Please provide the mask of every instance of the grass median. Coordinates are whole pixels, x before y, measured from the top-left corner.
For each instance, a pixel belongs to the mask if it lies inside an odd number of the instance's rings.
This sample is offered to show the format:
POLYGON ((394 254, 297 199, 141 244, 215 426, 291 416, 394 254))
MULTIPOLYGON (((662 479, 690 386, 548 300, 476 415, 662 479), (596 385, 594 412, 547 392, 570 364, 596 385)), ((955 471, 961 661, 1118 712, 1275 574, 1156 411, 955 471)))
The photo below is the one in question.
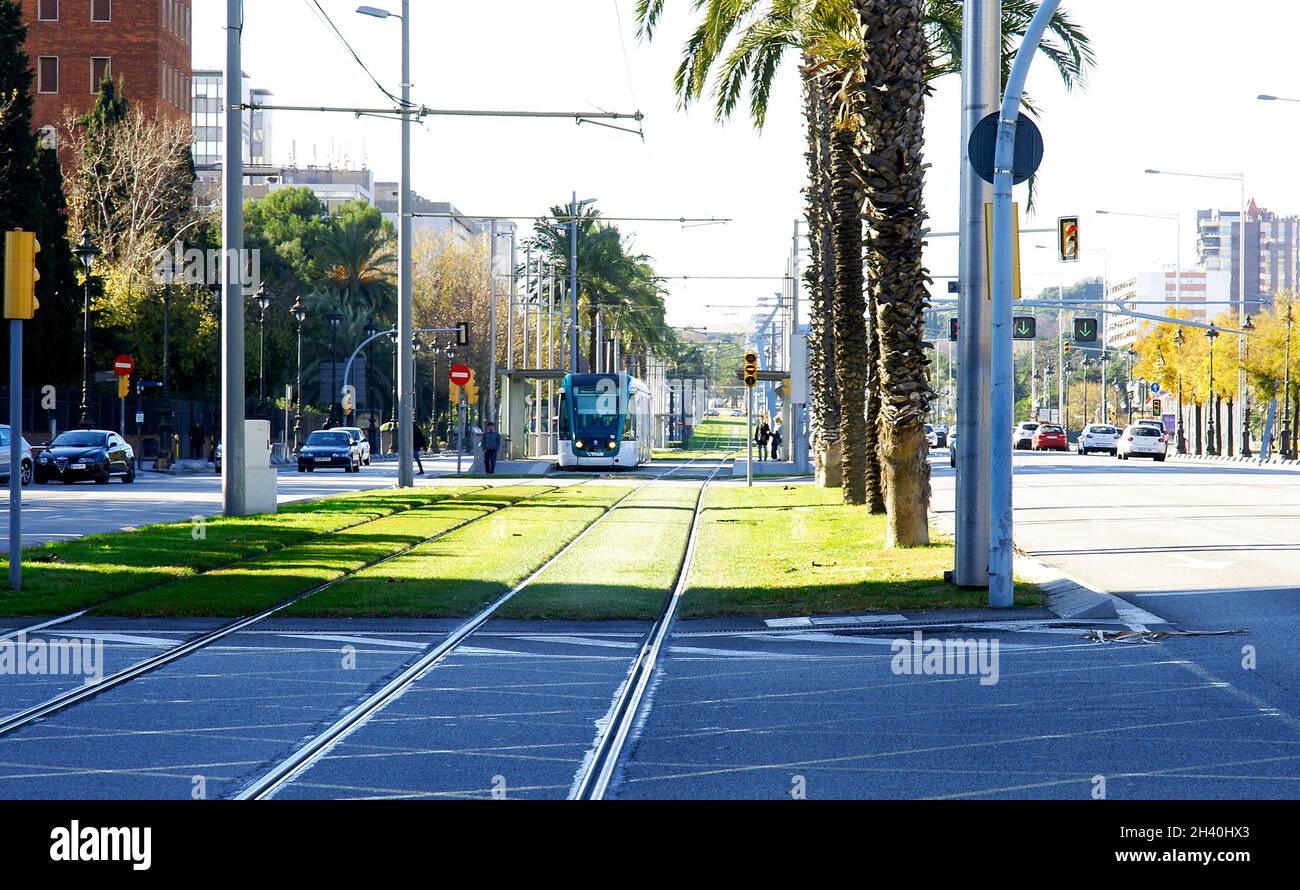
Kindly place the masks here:
POLYGON ((189 578, 219 567, 286 548, 353 526, 438 503, 468 489, 434 489, 367 492, 283 505, 277 513, 242 517, 206 517, 201 524, 191 521, 152 525, 129 531, 81 537, 74 540, 23 549, 23 591, 0 595, 0 616, 44 616, 70 612, 173 581, 189 578))
POLYGON ((255 613, 325 583, 337 579, 427 539, 493 513, 547 489, 530 486, 506 486, 479 491, 346 528, 328 536, 148 590, 104 604, 95 613, 128 616, 211 616, 234 617, 255 613))
POLYGON ((585 529, 633 487, 599 484, 560 489, 533 499, 354 576, 291 607, 285 615, 359 617, 363 616, 460 617, 470 615, 526 578, 585 529))
POLYGON ((632 497, 528 587, 503 607, 501 617, 525 619, 654 619, 674 584, 687 539, 700 485, 664 482, 646 488, 632 497))
MULTIPOLYGON (((808 485, 767 485, 755 487, 721 485, 709 487, 688 589, 680 605, 682 617, 758 616, 763 617, 909 611, 983 607, 988 603, 985 591, 960 589, 942 580, 953 561, 952 540, 932 534, 931 546, 906 549, 885 549, 885 517, 841 504, 841 491, 808 485)), ((1035 586, 1017 583, 1016 605, 1040 605, 1045 599, 1035 586)))

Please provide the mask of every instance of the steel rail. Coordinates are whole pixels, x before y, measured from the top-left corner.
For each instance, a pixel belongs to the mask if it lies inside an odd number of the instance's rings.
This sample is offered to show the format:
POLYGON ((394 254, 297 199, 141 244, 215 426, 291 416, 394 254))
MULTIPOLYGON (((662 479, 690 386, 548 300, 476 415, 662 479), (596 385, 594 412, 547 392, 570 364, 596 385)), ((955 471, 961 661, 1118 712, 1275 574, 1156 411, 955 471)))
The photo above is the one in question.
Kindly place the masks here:
MULTIPOLYGON (((175 661, 262 621, 297 603, 361 572, 394 559, 416 548, 424 546, 486 518, 557 489, 549 485, 541 491, 458 524, 429 537, 373 560, 336 578, 313 587, 252 615, 243 617, 189 639, 163 652, 145 659, 106 677, 94 684, 65 691, 43 702, 0 720, 0 737, 92 698, 175 661)), ((583 482, 571 487, 587 484, 583 482)))
POLYGON ((675 617, 679 602, 685 591, 694 559, 706 490, 726 462, 724 458, 702 485, 698 496, 686 545, 673 588, 635 658, 610 710, 602 722, 603 727, 575 782, 570 799, 585 800, 603 800, 635 723, 669 629, 675 617))
POLYGON ((262 800, 271 798, 278 790, 309 769, 337 745, 366 724, 370 719, 431 671, 459 646, 492 618, 499 609, 532 583, 570 551, 625 502, 653 482, 664 479, 699 459, 695 458, 641 484, 609 506, 601 515, 521 582, 457 627, 444 639, 325 729, 237 793, 235 800, 262 800))

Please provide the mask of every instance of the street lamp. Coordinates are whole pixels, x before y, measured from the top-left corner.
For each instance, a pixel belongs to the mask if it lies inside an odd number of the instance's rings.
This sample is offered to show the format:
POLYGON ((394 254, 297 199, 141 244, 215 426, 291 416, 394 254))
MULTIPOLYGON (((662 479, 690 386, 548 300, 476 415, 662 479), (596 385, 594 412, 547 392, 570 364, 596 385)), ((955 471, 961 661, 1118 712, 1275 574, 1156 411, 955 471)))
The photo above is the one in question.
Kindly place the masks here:
MULTIPOLYGON (((1177 441, 1177 454, 1187 454, 1184 421, 1183 391, 1180 360, 1178 367, 1177 380, 1178 414, 1176 427, 1177 441)), ((1186 341, 1182 327, 1179 327, 1173 340, 1175 347, 1181 352, 1186 341)))
POLYGON ((1094 362, 1090 356, 1085 356, 1081 363, 1082 367, 1083 411, 1081 422, 1081 429, 1088 424, 1088 369, 1094 362))
POLYGON ((1212 323, 1205 333, 1209 346, 1208 383, 1208 394, 1207 401, 1208 405, 1207 438, 1206 453, 1212 456, 1217 455, 1218 451, 1215 445, 1215 418, 1213 356, 1214 341, 1219 336, 1219 332, 1212 323))
POLYGON ((1292 409, 1290 393, 1290 364, 1291 334, 1293 323, 1293 307, 1292 302, 1288 300, 1285 325, 1286 334, 1284 368, 1284 416, 1282 434, 1282 455, 1284 459, 1292 459, 1295 451, 1292 433, 1292 409))
POLYGON ((163 281, 162 300, 164 311, 164 321, 162 363, 162 398, 163 406, 159 421, 160 457, 161 469, 166 469, 172 462, 174 457, 172 449, 172 410, 169 391, 169 318, 171 291, 174 274, 171 268, 167 266, 163 272, 163 281))
POLYGON ((89 401, 92 370, 90 348, 91 321, 90 316, 90 289, 89 284, 94 262, 101 252, 91 239, 90 229, 84 227, 80 242, 73 251, 84 268, 83 349, 83 380, 80 425, 83 429, 90 429, 93 425, 90 415, 89 401))
POLYGON ((380 329, 371 315, 364 329, 367 340, 366 349, 366 402, 368 414, 367 435, 372 453, 378 453, 377 430, 375 420, 373 377, 374 368, 373 363, 373 339, 380 329))
MULTIPOLYGON (((1244 173, 1210 174, 1175 172, 1147 169, 1145 173, 1153 175, 1165 175, 1238 182, 1240 190, 1239 241, 1237 269, 1238 303, 1238 326, 1242 331, 1249 330, 1246 326, 1247 316, 1245 286, 1246 247, 1247 231, 1247 211, 1244 173)), ((1238 372, 1237 403, 1243 407, 1247 400, 1245 363, 1246 333, 1238 333, 1238 372)), ((1248 427, 1245 421, 1243 412, 1243 421, 1241 427, 1242 455, 1247 457, 1250 452, 1248 427)))
POLYGON ((255 301, 260 311, 259 322, 259 377, 258 400, 258 414, 259 418, 265 418, 265 394, 264 390, 265 378, 265 328, 266 312, 271 302, 271 298, 264 281, 255 295, 255 301))
POLYGON ((326 319, 331 331, 331 344, 330 355, 331 359, 329 388, 330 396, 330 416, 332 425, 341 425, 341 416, 339 412, 339 405, 336 393, 337 375, 336 342, 338 328, 343 319, 342 313, 336 308, 331 310, 326 314, 326 319))
POLYGON ((298 451, 300 445, 301 431, 303 380, 303 328, 307 313, 300 296, 296 296, 291 312, 297 323, 297 376, 295 394, 294 436, 294 452, 298 451))

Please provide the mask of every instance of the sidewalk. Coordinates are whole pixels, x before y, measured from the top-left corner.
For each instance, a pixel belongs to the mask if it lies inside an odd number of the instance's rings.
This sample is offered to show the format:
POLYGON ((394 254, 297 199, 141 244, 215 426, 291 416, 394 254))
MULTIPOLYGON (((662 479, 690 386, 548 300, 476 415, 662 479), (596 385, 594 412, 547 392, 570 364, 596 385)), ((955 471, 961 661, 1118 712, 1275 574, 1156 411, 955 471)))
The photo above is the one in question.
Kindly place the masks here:
MULTIPOLYGON (((792 461, 781 460, 777 461, 771 460, 763 461, 755 460, 753 472, 755 476, 792 476, 811 475, 800 473, 792 461)), ((747 474, 747 466, 748 462, 744 456, 736 458, 733 465, 733 478, 745 478, 747 474)))

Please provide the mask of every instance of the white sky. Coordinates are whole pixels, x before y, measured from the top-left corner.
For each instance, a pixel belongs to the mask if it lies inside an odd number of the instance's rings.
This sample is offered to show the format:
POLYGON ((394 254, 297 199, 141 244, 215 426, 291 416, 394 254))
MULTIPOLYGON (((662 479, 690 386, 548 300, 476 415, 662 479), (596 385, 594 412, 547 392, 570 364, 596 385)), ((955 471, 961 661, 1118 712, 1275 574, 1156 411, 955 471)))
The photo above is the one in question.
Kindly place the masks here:
MULTIPOLYGON (((413 188, 431 200, 449 200, 469 215, 539 213, 577 191, 609 216, 730 217, 730 225, 683 229, 669 223, 621 223, 664 275, 774 275, 774 280, 669 281, 671 323, 723 327, 746 319, 749 312, 719 307, 747 304, 779 288, 804 178, 802 114, 796 74, 789 62, 779 81, 767 127, 758 135, 744 116, 718 126, 705 105, 683 114, 675 105, 671 78, 694 15, 689 0, 670 0, 668 17, 651 46, 636 42, 632 0, 474 0, 413 0, 413 100, 435 108, 644 111, 646 138, 570 122, 434 117, 415 130, 413 188)), ((1248 192, 1264 207, 1288 214, 1300 210, 1293 146, 1300 135, 1300 105, 1256 101, 1258 93, 1300 96, 1295 34, 1300 33, 1300 3, 1276 0, 1065 0, 1065 6, 1092 36, 1099 63, 1084 90, 1066 93, 1043 59, 1037 60, 1028 88, 1046 114, 1041 121, 1046 148, 1035 217, 1021 220, 1022 228, 1053 226, 1058 215, 1078 214, 1085 251, 1084 261, 1066 268, 1055 262, 1050 235, 1024 237, 1022 263, 1028 290, 1107 271, 1112 279, 1175 260, 1173 222, 1094 216, 1095 209, 1181 215, 1183 266, 1195 260, 1194 218, 1197 207, 1237 207, 1237 183, 1144 175, 1146 167, 1204 173, 1245 172, 1248 192)), ((384 99, 314 14, 308 0, 247 0, 243 66, 254 86, 269 88, 283 104, 384 105, 384 99)), ((341 164, 366 162, 380 179, 396 179, 399 147, 396 123, 341 115, 277 113, 274 120, 274 160, 341 164)), ((935 232, 955 229, 960 155, 958 79, 943 81, 927 108, 927 204, 935 232)), ((320 1, 385 87, 397 91, 399 22, 358 16, 356 0, 320 1)), ((225 2, 195 0, 195 67, 222 67, 225 2)), ((955 239, 935 239, 926 258, 934 275, 955 273, 955 239)), ((397 10, 396 0, 371 4, 397 10)))

